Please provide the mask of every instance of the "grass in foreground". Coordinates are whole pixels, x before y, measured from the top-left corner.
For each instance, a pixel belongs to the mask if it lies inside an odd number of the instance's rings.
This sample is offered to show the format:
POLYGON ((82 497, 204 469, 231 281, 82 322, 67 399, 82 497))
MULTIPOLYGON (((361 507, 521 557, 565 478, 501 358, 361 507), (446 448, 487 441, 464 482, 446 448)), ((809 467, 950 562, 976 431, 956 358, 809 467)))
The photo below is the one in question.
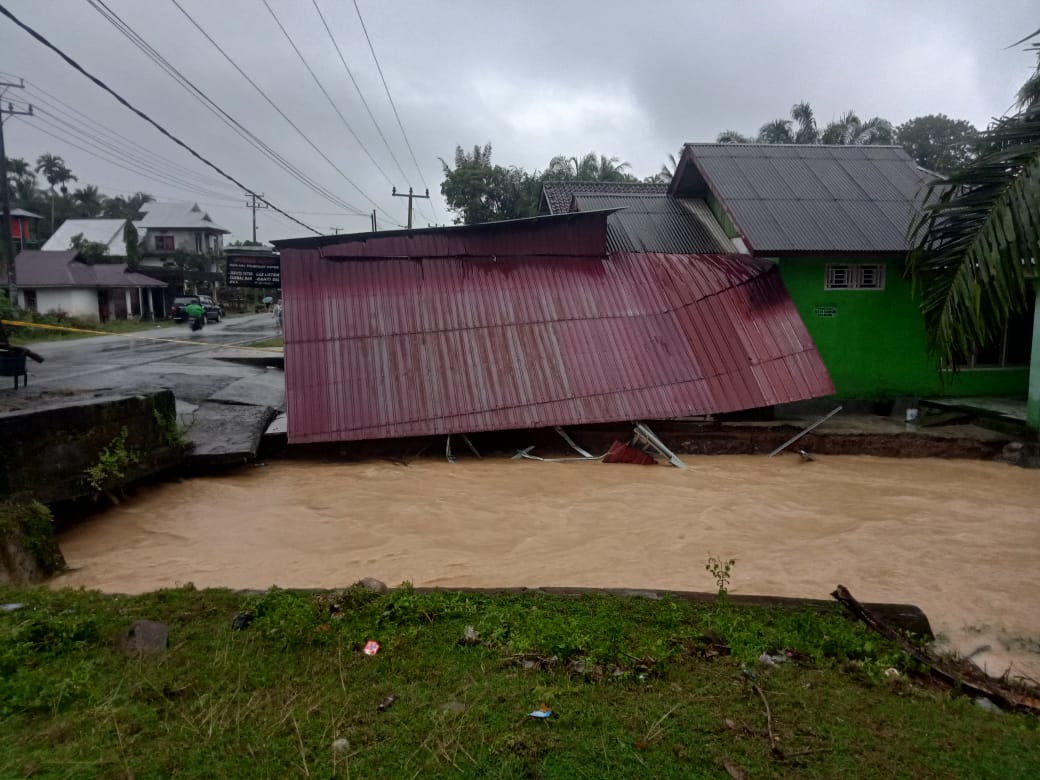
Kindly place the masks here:
POLYGON ((379 597, 359 590, 314 595, 275 590, 257 596, 186 588, 133 597, 108 597, 88 592, 0 588, 0 602, 23 602, 23 609, 0 613, 0 775, 44 777, 560 777, 725 777, 741 768, 752 777, 1040 777, 1040 737, 1034 717, 984 711, 967 698, 908 682, 909 658, 841 615, 590 596, 577 600, 528 595, 418 594, 407 588, 379 597), (157 656, 127 657, 113 649, 116 637, 138 618, 160 619, 170 626, 170 650, 157 656), (757 661, 761 653, 796 649, 799 658, 767 669, 757 661), (762 691, 771 708, 772 729, 785 760, 771 753, 762 691), (232 616, 245 608, 257 616, 246 630, 232 631, 232 616), (481 633, 477 644, 459 643, 468 625, 481 633), (360 651, 368 639, 382 644, 377 655, 367 656, 360 651), (554 711, 545 721, 527 715, 543 704, 554 711), (883 671, 894 665, 905 674, 886 683, 883 671))

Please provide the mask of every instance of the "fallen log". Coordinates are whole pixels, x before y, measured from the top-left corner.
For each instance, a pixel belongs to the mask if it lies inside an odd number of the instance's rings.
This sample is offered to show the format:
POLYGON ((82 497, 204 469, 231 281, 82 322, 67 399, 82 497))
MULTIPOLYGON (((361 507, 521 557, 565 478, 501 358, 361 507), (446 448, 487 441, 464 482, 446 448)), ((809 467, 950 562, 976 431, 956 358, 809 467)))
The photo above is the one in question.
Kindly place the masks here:
POLYGON ((1030 690, 1024 686, 1010 686, 990 677, 969 660, 939 657, 919 647, 904 634, 886 623, 855 599, 845 586, 839 585, 831 595, 853 615, 879 634, 897 643, 903 651, 930 669, 933 676, 952 687, 985 697, 1005 708, 1040 714, 1040 692, 1030 690))

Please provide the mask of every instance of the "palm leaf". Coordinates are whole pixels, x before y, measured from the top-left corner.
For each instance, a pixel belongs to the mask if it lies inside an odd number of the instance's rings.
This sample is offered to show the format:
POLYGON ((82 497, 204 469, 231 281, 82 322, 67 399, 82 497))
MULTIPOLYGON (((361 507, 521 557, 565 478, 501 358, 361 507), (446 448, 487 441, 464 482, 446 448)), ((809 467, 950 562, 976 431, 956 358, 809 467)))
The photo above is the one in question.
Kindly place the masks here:
POLYGON ((999 121, 982 137, 978 159, 943 180, 929 185, 925 208, 910 230, 911 243, 916 247, 908 256, 907 270, 921 294, 921 308, 928 334, 929 348, 949 365, 954 365, 1002 331, 1011 315, 1023 311, 1028 304, 1029 275, 1035 274, 1040 250, 1040 106, 1033 106, 1017 115, 999 121))

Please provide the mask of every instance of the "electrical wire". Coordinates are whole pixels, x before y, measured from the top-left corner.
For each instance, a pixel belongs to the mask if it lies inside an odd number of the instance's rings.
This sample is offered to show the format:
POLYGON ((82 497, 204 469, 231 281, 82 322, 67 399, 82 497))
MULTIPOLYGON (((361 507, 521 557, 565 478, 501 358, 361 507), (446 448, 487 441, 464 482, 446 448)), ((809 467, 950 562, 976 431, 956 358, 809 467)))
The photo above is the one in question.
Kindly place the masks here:
POLYGON ((343 124, 368 158, 391 187, 393 182, 374 158, 348 121, 340 109, 308 63, 287 30, 277 16, 267 0, 262 0, 269 13, 293 50, 343 124))
POLYGON ((129 145, 144 155, 157 161, 164 167, 168 166, 171 171, 177 171, 188 175, 194 179, 204 179, 216 186, 224 186, 224 181, 207 173, 201 173, 168 158, 141 144, 98 121, 29 80, 25 80, 27 88, 25 92, 36 104, 43 104, 75 121, 85 121, 94 126, 99 134, 114 139, 119 143, 129 145))
MULTIPOLYGON (((208 188, 191 180, 168 172, 161 169, 127 149, 122 149, 75 126, 67 123, 45 109, 37 109, 34 113, 35 119, 57 131, 62 131, 81 143, 84 143, 96 150, 93 156, 106 160, 124 169, 137 173, 143 177, 201 195, 220 198, 226 197, 226 193, 208 188)), ((33 127, 32 122, 25 122, 33 127)))
POLYGON ((343 54, 316 0, 312 0, 313 5, 344 68, 378 134, 382 140, 390 156, 406 184, 411 186, 411 182, 393 151, 387 138, 372 111, 360 87, 347 63, 343 54))
POLYGON ((342 199, 304 173, 225 111, 203 91, 186 77, 115 13, 101 0, 87 0, 88 4, 144 53, 191 95, 241 137, 299 181, 332 203, 346 210, 360 215, 366 213, 342 199))
POLYGON ((93 83, 108 93, 122 105, 150 124, 158 131, 199 160, 238 187, 267 205, 273 210, 285 216, 311 232, 320 235, 319 231, 300 221, 245 185, 199 153, 145 113, 135 107, 105 83, 87 71, 67 54, 30 26, 23 22, 4 6, 0 3, 0 13, 9 19, 35 39, 56 54, 70 66, 93 83))
MULTIPOLYGON (((217 50, 255 90, 334 170, 370 203, 389 217, 387 212, 373 200, 336 165, 299 127, 254 81, 182 6, 177 0, 169 0, 188 20, 217 50)), ((363 215, 363 211, 354 207, 353 212, 363 215)))
MULTIPOLYGON (((355 9, 371 53, 391 107, 414 164, 424 187, 428 190, 429 188, 408 137, 393 99, 370 37, 357 1, 353 0, 355 9)), ((436 205, 432 206, 436 211, 436 205)))

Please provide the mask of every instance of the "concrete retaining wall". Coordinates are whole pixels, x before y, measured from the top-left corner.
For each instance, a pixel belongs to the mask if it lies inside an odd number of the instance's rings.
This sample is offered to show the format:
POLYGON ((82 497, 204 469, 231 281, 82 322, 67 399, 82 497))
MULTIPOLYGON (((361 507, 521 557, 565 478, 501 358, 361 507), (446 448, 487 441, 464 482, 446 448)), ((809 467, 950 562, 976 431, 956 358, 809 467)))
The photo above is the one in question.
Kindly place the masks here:
POLYGON ((91 496, 98 492, 87 477, 86 470, 99 463, 105 450, 121 439, 130 460, 119 469, 123 475, 114 481, 113 488, 156 473, 182 462, 183 449, 177 441, 174 396, 169 390, 131 396, 112 396, 84 399, 78 398, 33 409, 0 414, 0 496, 25 494, 45 504, 91 496))

